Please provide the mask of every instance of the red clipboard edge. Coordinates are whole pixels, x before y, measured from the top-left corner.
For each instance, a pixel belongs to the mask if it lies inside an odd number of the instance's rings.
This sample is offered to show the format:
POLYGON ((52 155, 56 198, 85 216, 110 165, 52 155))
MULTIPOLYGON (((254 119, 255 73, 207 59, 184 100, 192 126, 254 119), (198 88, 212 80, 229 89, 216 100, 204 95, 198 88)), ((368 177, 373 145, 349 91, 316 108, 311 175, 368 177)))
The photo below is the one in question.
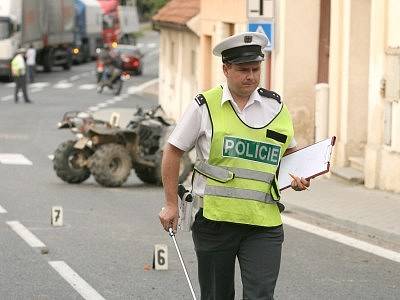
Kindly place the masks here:
MULTIPOLYGON (((313 175, 314 176, 307 177, 306 180, 309 180, 317 177, 324 174, 328 173, 330 170, 330 162, 328 162, 327 165, 327 170, 324 171, 313 175)), ((331 145, 334 146, 336 142, 336 136, 332 136, 331 141, 331 145)), ((310 146, 315 145, 313 144, 312 144, 305 147, 298 149, 295 151, 291 153, 291 154, 303 149, 304 149, 310 146)), ((292 186, 289 185, 279 189, 279 191, 282 191, 292 186)), ((319 143, 318 141, 317 143, 319 143)))

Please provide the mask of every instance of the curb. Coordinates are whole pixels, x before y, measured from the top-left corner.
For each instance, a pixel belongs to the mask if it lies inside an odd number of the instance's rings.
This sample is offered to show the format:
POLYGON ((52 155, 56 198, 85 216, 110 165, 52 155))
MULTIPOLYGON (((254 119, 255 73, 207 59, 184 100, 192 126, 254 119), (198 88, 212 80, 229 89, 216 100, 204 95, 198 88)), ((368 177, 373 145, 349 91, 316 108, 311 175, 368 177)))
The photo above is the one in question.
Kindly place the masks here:
MULTIPOLYGON (((315 219, 320 220, 324 223, 328 223, 332 225, 336 225, 341 228, 370 239, 375 239, 376 242, 383 241, 390 244, 400 247, 400 234, 389 232, 365 225, 358 224, 358 223, 346 220, 326 214, 318 212, 298 206, 292 204, 288 204, 284 203, 286 209, 283 214, 298 213, 301 215, 309 216, 315 219)), ((292 217, 296 218, 295 216, 292 217)))

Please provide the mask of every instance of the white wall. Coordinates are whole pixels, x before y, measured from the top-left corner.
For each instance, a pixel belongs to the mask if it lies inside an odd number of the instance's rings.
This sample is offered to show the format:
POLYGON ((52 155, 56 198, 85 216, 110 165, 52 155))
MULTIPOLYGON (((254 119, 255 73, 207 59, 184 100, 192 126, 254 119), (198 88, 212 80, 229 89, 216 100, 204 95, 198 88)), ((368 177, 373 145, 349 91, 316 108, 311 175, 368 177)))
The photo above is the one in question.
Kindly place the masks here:
POLYGON ((177 120, 181 114, 189 103, 194 99, 198 89, 197 79, 199 71, 199 51, 197 46, 199 43, 199 38, 192 32, 184 30, 178 30, 166 28, 161 28, 160 35, 160 50, 159 73, 159 102, 163 107, 169 116, 177 120))
POLYGON ((283 101, 287 104, 293 117, 295 128, 295 136, 299 145, 305 145, 314 142, 314 136, 315 84, 317 83, 318 65, 319 27, 319 20, 320 0, 283 0, 274 2, 277 4, 276 37, 276 47, 272 55, 272 83, 271 88, 277 92, 283 97, 283 101))

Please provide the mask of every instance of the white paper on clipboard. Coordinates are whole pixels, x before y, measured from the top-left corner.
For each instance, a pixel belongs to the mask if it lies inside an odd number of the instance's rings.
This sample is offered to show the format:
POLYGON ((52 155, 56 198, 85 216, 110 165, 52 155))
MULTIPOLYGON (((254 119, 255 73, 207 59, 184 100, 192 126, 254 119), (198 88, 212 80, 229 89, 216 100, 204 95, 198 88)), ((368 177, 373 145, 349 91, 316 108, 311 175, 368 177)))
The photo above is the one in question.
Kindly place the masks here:
POLYGON ((313 178, 328 172, 329 170, 331 154, 335 141, 336 137, 331 137, 298 150, 282 158, 280 164, 278 182, 280 190, 282 190, 290 186, 293 179, 289 176, 289 173, 298 177, 313 178))

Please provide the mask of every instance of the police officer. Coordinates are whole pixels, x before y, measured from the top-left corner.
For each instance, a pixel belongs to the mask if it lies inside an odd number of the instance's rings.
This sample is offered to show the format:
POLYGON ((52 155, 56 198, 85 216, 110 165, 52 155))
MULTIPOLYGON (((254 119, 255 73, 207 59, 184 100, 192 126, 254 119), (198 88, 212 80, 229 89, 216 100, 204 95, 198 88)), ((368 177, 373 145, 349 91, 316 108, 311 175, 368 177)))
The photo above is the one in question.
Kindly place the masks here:
MULTIPOLYGON (((281 157, 295 150, 296 145, 291 117, 288 110, 277 93, 259 87, 261 61, 265 58, 262 50, 268 44, 264 34, 247 32, 229 37, 217 45, 213 51, 213 55, 222 56, 223 68, 226 82, 198 95, 188 108, 170 137, 164 151, 162 166, 162 172, 165 195, 165 206, 158 216, 165 231, 172 227, 176 231, 178 217, 177 192, 179 162, 183 153, 195 146, 197 155, 192 191, 199 209, 192 227, 192 234, 198 261, 198 273, 202 299, 234 299, 234 285, 235 261, 237 256, 240 266, 244 299, 273 299, 274 291, 280 267, 281 248, 284 237, 280 212, 283 206, 279 203, 280 195, 276 175, 281 157)), ((292 188, 299 191, 307 188, 311 184, 308 180, 294 176, 292 188)))
POLYGON ((27 89, 26 71, 27 71, 25 59, 26 48, 20 48, 16 50, 16 54, 12 60, 11 63, 11 67, 12 75, 14 79, 15 83, 15 87, 14 98, 15 103, 17 103, 19 99, 18 92, 19 94, 19 90, 22 90, 25 103, 32 103, 28 96, 27 89))

